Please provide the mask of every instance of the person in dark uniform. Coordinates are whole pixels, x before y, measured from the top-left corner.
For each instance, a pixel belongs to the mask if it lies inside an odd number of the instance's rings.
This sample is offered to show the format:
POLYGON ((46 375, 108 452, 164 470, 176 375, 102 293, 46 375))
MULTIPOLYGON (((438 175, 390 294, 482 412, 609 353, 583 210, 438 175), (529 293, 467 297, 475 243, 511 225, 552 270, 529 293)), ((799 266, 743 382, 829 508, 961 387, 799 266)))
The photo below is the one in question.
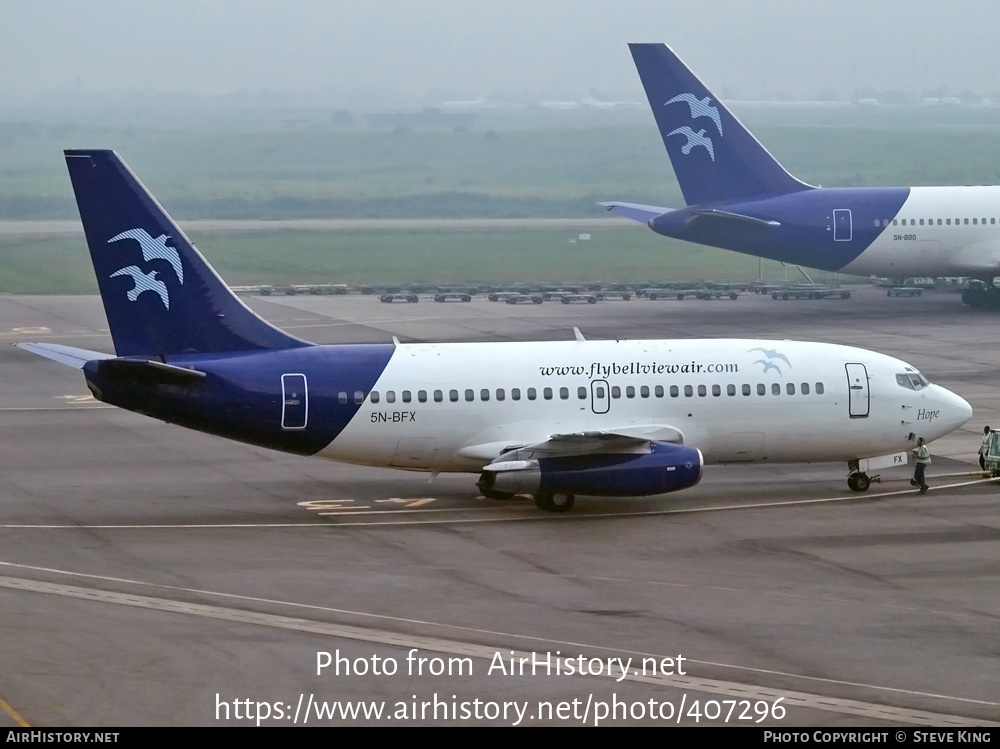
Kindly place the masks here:
POLYGON ((915 469, 914 476, 911 480, 911 485, 920 488, 920 494, 924 494, 929 489, 925 479, 925 472, 926 468, 931 462, 929 451, 922 437, 918 439, 917 446, 913 451, 915 458, 915 469))

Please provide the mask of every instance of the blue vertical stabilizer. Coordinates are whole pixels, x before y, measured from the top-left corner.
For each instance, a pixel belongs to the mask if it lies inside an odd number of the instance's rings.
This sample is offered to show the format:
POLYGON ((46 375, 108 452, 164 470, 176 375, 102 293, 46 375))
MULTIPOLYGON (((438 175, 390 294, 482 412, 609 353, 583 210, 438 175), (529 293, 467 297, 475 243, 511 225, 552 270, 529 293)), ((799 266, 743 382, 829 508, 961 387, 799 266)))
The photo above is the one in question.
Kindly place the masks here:
POLYGON ((788 173, 683 63, 670 48, 663 44, 630 44, 630 49, 662 138, 671 160, 687 205, 711 203, 812 189, 788 173))
POLYGON ((108 150, 66 150, 65 155, 117 355, 167 358, 171 355, 285 349, 310 345, 275 328, 242 304, 117 154, 108 150))

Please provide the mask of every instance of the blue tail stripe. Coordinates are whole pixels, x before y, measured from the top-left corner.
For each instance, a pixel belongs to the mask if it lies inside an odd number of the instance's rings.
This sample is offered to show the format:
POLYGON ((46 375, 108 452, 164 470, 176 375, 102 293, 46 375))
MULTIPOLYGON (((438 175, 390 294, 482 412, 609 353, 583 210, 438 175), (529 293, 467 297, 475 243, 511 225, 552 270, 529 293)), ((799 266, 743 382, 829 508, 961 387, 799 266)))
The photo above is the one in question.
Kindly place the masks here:
POLYGON ((631 44, 630 49, 665 146, 671 159, 681 190, 688 205, 693 205, 805 190, 811 188, 787 172, 684 64, 668 46, 661 44, 631 44))
POLYGON ((182 354, 286 349, 311 345, 273 327, 249 309, 231 291, 153 197, 117 155, 109 150, 66 150, 65 155, 117 355, 171 357, 182 354))

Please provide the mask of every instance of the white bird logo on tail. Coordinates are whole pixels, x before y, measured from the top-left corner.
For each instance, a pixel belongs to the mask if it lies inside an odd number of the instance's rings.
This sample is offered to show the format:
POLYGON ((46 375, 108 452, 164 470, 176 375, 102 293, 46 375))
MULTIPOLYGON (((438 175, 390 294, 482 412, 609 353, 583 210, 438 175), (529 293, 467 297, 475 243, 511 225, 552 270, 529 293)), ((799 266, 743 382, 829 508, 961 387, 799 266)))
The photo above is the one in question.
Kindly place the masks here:
POLYGON ((127 294, 128 300, 135 302, 140 295, 147 291, 153 291, 159 295, 165 307, 169 310, 169 299, 165 283, 156 278, 157 272, 144 273, 138 266, 132 265, 120 269, 109 276, 114 277, 127 275, 131 277, 135 285, 127 294))
POLYGON ((688 155, 694 147, 701 146, 705 148, 709 153, 712 160, 714 161, 714 149, 712 141, 704 135, 706 130, 702 129, 695 133, 690 126, 683 126, 668 133, 668 137, 672 135, 679 134, 683 135, 687 137, 687 142, 681 149, 683 154, 688 155))
POLYGON ((689 105, 692 119, 699 117, 708 117, 713 120, 718 130, 719 135, 722 136, 722 130, 721 117, 718 108, 708 104, 712 100, 707 96, 703 99, 698 99, 694 94, 688 93, 682 93, 665 102, 665 106, 677 102, 683 101, 689 105))
POLYGON ((163 259, 170 263, 174 270, 179 282, 183 285, 183 270, 179 254, 175 248, 165 245, 169 235, 162 234, 155 238, 151 237, 144 229, 136 228, 123 232, 109 239, 108 244, 127 238, 136 240, 141 247, 144 261, 148 262, 152 259, 163 259))

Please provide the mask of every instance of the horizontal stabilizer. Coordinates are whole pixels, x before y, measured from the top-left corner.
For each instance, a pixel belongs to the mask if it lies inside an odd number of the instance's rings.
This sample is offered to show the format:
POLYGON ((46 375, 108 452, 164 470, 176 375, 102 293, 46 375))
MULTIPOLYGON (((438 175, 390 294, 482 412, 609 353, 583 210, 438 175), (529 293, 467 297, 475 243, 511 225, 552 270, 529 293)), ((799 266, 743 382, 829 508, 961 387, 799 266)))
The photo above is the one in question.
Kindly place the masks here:
POLYGON ((608 210, 631 220, 643 223, 647 223, 658 216, 671 211, 670 208, 639 204, 612 201, 610 202, 601 202, 600 205, 608 210))
POLYGON ((81 370, 88 361, 108 359, 114 358, 115 355, 57 344, 45 343, 24 342, 13 344, 17 347, 81 370))
POLYGON ((101 376, 111 379, 119 379, 142 384, 192 384, 201 380, 207 376, 205 372, 151 360, 118 358, 112 358, 99 362, 98 371, 101 376))
POLYGON ((716 225, 720 225, 724 223, 739 224, 747 228, 754 228, 767 229, 781 226, 779 221, 761 219, 752 216, 714 209, 701 209, 688 211, 689 216, 684 223, 686 227, 695 222, 711 222, 716 225))

